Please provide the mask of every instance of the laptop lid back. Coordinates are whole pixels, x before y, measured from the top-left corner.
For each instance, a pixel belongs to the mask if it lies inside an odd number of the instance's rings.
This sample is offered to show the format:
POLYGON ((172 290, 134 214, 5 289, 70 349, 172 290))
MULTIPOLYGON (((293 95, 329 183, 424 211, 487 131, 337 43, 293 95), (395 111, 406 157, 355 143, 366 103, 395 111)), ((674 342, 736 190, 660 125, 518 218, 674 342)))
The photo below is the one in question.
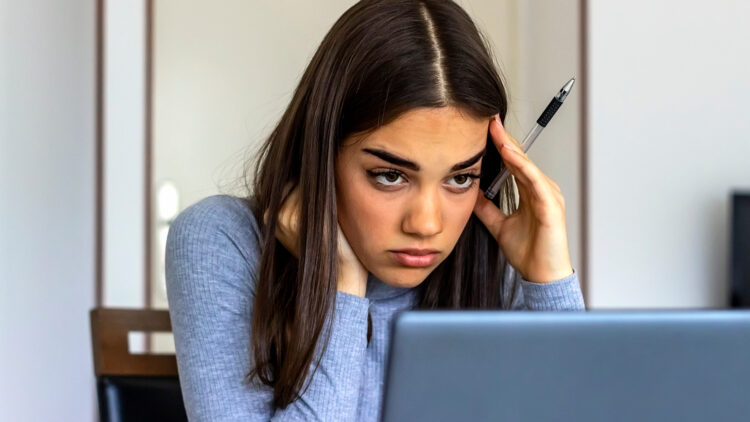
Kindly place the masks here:
POLYGON ((382 415, 384 421, 562 421, 661 421, 750 420, 750 311, 605 311, 571 312, 445 311, 412 311, 403 313, 394 320, 382 415))

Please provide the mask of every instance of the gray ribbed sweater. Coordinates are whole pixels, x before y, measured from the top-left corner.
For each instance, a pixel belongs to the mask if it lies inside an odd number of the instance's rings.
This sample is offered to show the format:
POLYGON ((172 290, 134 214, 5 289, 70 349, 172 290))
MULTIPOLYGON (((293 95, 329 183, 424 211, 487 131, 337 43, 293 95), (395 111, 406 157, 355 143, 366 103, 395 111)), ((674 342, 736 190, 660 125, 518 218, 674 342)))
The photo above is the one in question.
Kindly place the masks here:
MULTIPOLYGON (((416 306, 414 289, 390 287, 370 274, 365 298, 338 292, 329 344, 308 388, 300 398, 283 410, 274 410, 271 405, 272 394, 269 387, 243 382, 251 366, 250 331, 257 263, 259 255, 259 230, 253 215, 241 199, 225 195, 216 195, 204 199, 182 211, 170 228, 166 251, 166 280, 182 393, 189 418, 194 421, 261 421, 274 420, 373 421, 379 418, 383 389, 385 356, 388 349, 390 321, 396 312, 416 306), (367 342, 368 311, 372 321, 371 341, 367 342)), ((503 272, 502 308, 518 310, 585 310, 577 274, 548 284, 533 283, 522 279, 512 266, 506 265, 503 272)))

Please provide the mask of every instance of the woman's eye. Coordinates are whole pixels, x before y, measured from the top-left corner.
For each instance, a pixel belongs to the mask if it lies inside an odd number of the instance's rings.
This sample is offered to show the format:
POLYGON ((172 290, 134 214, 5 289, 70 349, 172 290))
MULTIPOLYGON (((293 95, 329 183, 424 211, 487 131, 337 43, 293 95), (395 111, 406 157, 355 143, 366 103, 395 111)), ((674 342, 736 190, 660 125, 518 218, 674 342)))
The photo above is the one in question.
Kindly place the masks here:
POLYGON ((402 179, 402 176, 399 172, 382 172, 373 174, 376 181, 384 185, 389 186, 397 185, 400 179, 402 179))
POLYGON ((464 175, 458 175, 453 178, 459 185, 463 185, 462 186, 467 184, 467 182, 471 182, 471 180, 468 176, 464 175))
POLYGON ((480 178, 476 175, 466 174, 461 174, 453 177, 452 180, 458 183, 453 185, 454 186, 460 188, 468 188, 472 186, 475 178, 480 178))
MULTIPOLYGON (((392 187, 400 185, 406 182, 403 172, 392 171, 367 171, 378 185, 388 187, 392 187)), ((463 191, 471 188, 475 182, 475 179, 479 179, 480 175, 468 174, 461 174, 451 177, 449 184, 452 188, 456 188, 463 191)))

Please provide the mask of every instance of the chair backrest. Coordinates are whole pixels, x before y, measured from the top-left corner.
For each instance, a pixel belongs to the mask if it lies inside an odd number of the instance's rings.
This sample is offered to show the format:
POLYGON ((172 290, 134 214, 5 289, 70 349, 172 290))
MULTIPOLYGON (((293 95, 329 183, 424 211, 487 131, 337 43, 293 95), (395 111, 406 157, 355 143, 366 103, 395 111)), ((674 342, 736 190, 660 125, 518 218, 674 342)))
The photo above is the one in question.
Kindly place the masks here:
POLYGON ((171 332, 171 326, 168 310, 146 310, 97 308, 90 311, 90 317, 94 365, 101 422, 138 420, 143 421, 187 421, 178 378, 176 359, 175 355, 147 354, 131 354, 128 345, 128 336, 130 332, 171 332))

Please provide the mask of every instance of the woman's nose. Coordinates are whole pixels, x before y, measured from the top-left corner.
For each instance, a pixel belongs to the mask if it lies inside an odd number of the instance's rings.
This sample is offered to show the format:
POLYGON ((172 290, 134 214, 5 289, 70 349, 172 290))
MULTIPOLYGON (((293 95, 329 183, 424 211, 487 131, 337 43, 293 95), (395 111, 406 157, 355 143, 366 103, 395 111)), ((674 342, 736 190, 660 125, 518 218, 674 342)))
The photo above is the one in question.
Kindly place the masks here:
POLYGON ((423 237, 433 236, 443 231, 442 218, 442 208, 440 202, 440 198, 437 192, 432 191, 430 192, 423 192, 414 198, 408 211, 402 223, 402 229, 405 233, 423 237))

